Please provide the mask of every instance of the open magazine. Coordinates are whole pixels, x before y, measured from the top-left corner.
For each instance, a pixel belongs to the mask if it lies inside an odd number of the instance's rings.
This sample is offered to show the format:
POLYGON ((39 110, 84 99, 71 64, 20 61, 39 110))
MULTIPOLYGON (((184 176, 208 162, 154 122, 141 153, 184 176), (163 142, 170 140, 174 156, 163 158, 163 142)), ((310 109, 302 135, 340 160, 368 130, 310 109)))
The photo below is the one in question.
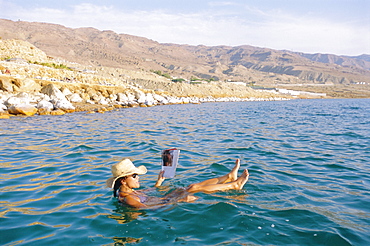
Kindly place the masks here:
POLYGON ((161 160, 162 172, 164 169, 164 172, 163 177, 168 178, 172 178, 175 176, 180 152, 181 151, 175 148, 171 148, 173 149, 169 149, 163 150, 161 152, 161 160))

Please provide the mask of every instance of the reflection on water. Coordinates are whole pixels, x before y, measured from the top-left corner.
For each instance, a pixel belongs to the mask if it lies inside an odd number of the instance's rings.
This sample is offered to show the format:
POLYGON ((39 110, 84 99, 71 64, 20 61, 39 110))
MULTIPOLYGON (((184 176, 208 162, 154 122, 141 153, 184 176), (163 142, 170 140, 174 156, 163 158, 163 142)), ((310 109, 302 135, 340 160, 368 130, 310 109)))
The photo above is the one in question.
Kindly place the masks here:
POLYGON ((114 243, 114 245, 126 245, 128 243, 132 244, 133 243, 138 243, 142 240, 141 238, 139 239, 131 237, 113 237, 114 243))
POLYGON ((139 216, 145 216, 146 214, 145 210, 139 210, 123 206, 120 203, 116 202, 115 201, 115 205, 116 209, 112 211, 116 213, 115 214, 111 214, 107 216, 108 218, 116 220, 119 224, 123 224, 128 223, 139 218, 139 216))
POLYGON ((131 222, 131 221, 136 219, 143 213, 127 212, 125 213, 120 214, 122 215, 109 215, 107 216, 108 218, 116 220, 119 224, 123 224, 131 222))
POLYGON ((370 166, 370 108, 369 99, 359 100, 302 100, 283 102, 214 103, 198 105, 176 105, 147 108, 124 109, 103 114, 86 114, 80 113, 61 116, 24 117, 1 121, 0 138, 0 245, 47 245, 60 244, 63 237, 63 244, 82 245, 127 245, 131 244, 148 245, 170 245, 178 243, 192 245, 243 244, 266 245, 367 245, 368 241, 370 205, 369 178, 370 166), (242 159, 242 169, 249 168, 250 178, 243 190, 195 195, 200 198, 192 203, 176 203, 155 209, 139 210, 121 206, 112 197, 112 192, 105 187, 105 180, 111 175, 110 166, 124 158, 131 158, 136 165, 146 165, 149 172, 141 177, 141 185, 145 188, 153 187, 160 167, 160 150, 176 146, 181 152, 176 178, 164 181, 167 186, 153 192, 153 196, 162 196, 175 189, 224 174, 233 167, 237 157, 242 159))

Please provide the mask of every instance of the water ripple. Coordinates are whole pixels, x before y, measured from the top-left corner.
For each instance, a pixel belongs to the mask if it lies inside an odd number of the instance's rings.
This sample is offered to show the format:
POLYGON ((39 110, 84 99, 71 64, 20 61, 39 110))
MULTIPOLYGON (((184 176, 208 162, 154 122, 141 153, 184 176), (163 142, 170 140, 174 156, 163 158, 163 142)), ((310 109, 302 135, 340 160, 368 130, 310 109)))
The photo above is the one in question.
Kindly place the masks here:
POLYGON ((228 244, 275 245, 367 245, 370 226, 370 177, 370 105, 368 99, 356 100, 300 100, 285 102, 214 103, 198 105, 171 105, 149 108, 133 108, 99 114, 76 113, 63 116, 21 117, 1 121, 0 140, 0 198, 1 245, 41 245, 60 244, 60 238, 66 244, 80 245, 93 244, 99 245, 116 244, 164 245, 169 244, 208 245, 228 244), (141 180, 142 185, 147 187, 153 185, 160 167, 160 150, 170 147, 176 147, 182 150, 176 179, 166 181, 168 187, 155 191, 154 195, 163 194, 177 187, 181 187, 223 174, 233 167, 236 158, 242 158, 242 168, 248 168, 251 174, 249 181, 243 190, 205 194, 197 194, 199 200, 193 203, 182 203, 151 210, 137 210, 119 205, 111 196, 111 191, 105 188, 105 181, 110 175, 110 166, 123 158, 130 158, 138 165, 146 165, 149 171, 141 180))

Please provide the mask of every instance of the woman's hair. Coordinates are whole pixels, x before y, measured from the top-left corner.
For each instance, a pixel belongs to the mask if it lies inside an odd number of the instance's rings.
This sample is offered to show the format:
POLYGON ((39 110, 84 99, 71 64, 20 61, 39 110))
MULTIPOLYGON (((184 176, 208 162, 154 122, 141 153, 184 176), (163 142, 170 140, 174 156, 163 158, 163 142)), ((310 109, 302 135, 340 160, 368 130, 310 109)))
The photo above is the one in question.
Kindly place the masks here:
POLYGON ((172 156, 170 151, 169 150, 165 150, 162 155, 163 165, 166 166, 171 166, 172 164, 172 156))
POLYGON ((114 198, 115 197, 117 197, 117 191, 120 187, 121 185, 121 181, 122 179, 126 179, 126 175, 125 177, 122 177, 116 180, 114 184, 113 191, 114 198))

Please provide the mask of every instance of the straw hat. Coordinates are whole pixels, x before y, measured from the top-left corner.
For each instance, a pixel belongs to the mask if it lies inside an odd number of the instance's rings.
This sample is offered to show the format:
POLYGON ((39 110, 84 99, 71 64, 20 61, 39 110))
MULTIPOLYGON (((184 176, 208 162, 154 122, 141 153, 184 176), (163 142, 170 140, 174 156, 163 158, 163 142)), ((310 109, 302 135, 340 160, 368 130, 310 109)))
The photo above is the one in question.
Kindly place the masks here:
POLYGON ((134 165, 129 159, 125 159, 120 162, 116 164, 112 165, 111 169, 113 177, 109 178, 106 182, 107 187, 112 188, 114 187, 115 181, 121 177, 127 176, 133 174, 137 174, 141 175, 147 173, 147 171, 146 167, 142 165, 137 168, 134 165))

